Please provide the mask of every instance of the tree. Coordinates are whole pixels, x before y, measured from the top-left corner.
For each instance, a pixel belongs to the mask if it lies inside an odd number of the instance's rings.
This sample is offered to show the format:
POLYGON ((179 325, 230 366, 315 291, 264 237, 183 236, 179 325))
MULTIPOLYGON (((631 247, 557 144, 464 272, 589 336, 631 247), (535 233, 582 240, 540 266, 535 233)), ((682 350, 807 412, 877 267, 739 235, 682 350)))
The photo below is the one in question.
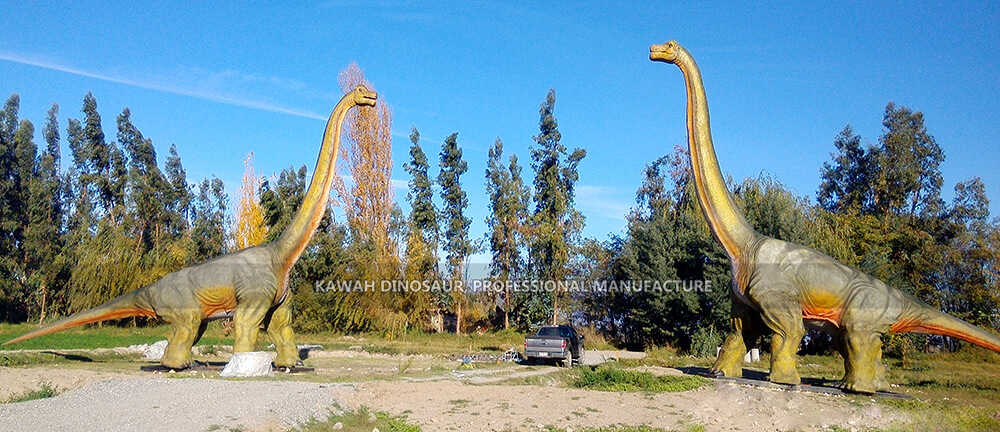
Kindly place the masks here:
MULTIPOLYGON (((439 228, 437 214, 433 201, 433 187, 428 173, 429 162, 419 143, 420 134, 414 126, 410 136, 411 144, 409 152, 411 158, 404 168, 411 176, 407 198, 411 206, 407 228, 404 275, 407 281, 431 283, 439 279, 437 254, 438 234, 439 228)), ((411 310, 437 309, 437 318, 433 326, 436 331, 441 332, 442 315, 441 311, 444 304, 441 292, 426 293, 422 292, 410 294, 411 310)))
POLYGON ((166 230, 173 237, 177 237, 187 231, 191 200, 191 192, 186 177, 186 172, 177 151, 176 146, 172 144, 169 150, 169 155, 166 161, 165 169, 169 190, 166 212, 166 230))
POLYGON ((859 212, 864 211, 871 212, 872 200, 872 184, 876 173, 874 169, 876 149, 870 146, 866 148, 861 147, 861 137, 855 134, 848 124, 835 138, 834 143, 837 153, 832 155, 833 161, 825 162, 821 171, 822 180, 817 194, 817 198, 821 206, 830 211, 844 212, 852 210, 859 212))
MULTIPOLYGON (((334 187, 340 197, 349 224, 355 236, 372 243, 377 254, 373 263, 376 272, 393 273, 398 266, 395 243, 387 236, 393 205, 393 196, 390 182, 392 165, 392 113, 381 95, 375 107, 361 106, 349 112, 346 122, 347 137, 340 151, 354 184, 349 191, 340 179, 335 179, 334 187)), ((363 71, 356 63, 352 63, 339 74, 339 82, 342 90, 346 93, 363 84, 374 91, 374 86, 366 80, 363 71)))
POLYGON ((990 224, 989 219, 989 201, 985 192, 985 187, 980 178, 976 177, 956 185, 954 198, 947 220, 954 225, 951 229, 956 232, 944 256, 945 260, 942 266, 945 310, 977 325, 993 328, 1000 328, 1000 318, 996 312, 1000 303, 1000 280, 996 277, 1000 272, 1000 252, 995 241, 1000 231, 1000 223, 990 224))
POLYGON ((244 161, 245 169, 240 190, 240 197, 236 215, 236 222, 233 233, 235 250, 240 250, 261 244, 265 240, 267 233, 267 228, 264 222, 264 215, 262 207, 257 195, 262 184, 260 175, 254 171, 253 162, 253 154, 251 151, 244 161))
POLYGON ((222 254, 226 249, 226 235, 224 227, 226 226, 226 211, 228 198, 222 180, 214 177, 210 180, 206 178, 199 184, 197 196, 193 204, 193 219, 191 231, 191 261, 198 262, 222 254))
MULTIPOLYGON (((532 216, 531 267, 538 278, 560 282, 568 276, 570 255, 584 224, 583 215, 574 208, 574 190, 578 177, 577 166, 586 155, 585 151, 579 148, 567 155, 567 149, 561 142, 561 135, 554 115, 555 91, 550 89, 545 100, 540 107, 539 134, 534 137, 536 145, 531 149, 532 165, 535 172, 534 187, 535 208, 532 216)), ((551 321, 554 325, 559 319, 559 300, 564 294, 557 288, 553 293, 551 307, 551 321)))
POLYGON ((36 288, 39 310, 39 324, 46 318, 50 299, 50 290, 58 285, 60 276, 68 266, 62 255, 62 211, 61 180, 59 171, 60 157, 60 140, 57 117, 58 105, 53 104, 48 113, 43 135, 46 142, 46 147, 37 160, 37 171, 29 186, 29 217, 27 233, 24 246, 27 253, 27 265, 32 273, 29 277, 29 283, 36 288))
MULTIPOLYGON (((510 155, 509 166, 504 167, 502 159, 503 143, 498 137, 489 151, 486 173, 486 187, 490 200, 487 222, 490 231, 488 235, 492 254, 490 272, 491 280, 507 282, 521 271, 520 245, 523 241, 528 214, 527 209, 530 192, 521 179, 521 170, 516 155, 510 155)), ((510 317, 513 304, 510 285, 505 283, 503 295, 504 329, 510 328, 510 317)))
MULTIPOLYGON (((441 195, 444 206, 442 217, 445 230, 444 235, 448 278, 460 287, 462 282, 462 274, 464 261, 471 253, 472 245, 468 237, 468 229, 471 222, 464 214, 464 210, 468 205, 467 193, 461 188, 460 177, 468 170, 467 163, 462 158, 462 151, 457 142, 458 133, 454 133, 445 138, 440 155, 438 182, 442 189, 441 195)), ((456 333, 461 333, 462 309, 462 304, 465 300, 464 290, 453 289, 452 294, 456 312, 456 333)))
POLYGON ((417 229, 422 238, 422 242, 426 244, 431 252, 436 256, 439 228, 437 212, 433 202, 433 192, 432 183, 428 173, 429 169, 429 162, 419 143, 420 135, 418 130, 413 127, 410 136, 411 144, 409 152, 411 159, 408 163, 404 165, 404 169, 411 177, 407 198, 411 205, 410 219, 412 228, 417 229))
POLYGON ((155 149, 151 140, 144 137, 137 127, 132 123, 130 110, 126 107, 117 118, 117 136, 119 145, 124 149, 128 162, 127 180, 129 185, 128 201, 129 224, 134 225, 128 229, 138 238, 136 253, 145 253, 158 244, 165 234, 165 227, 168 218, 166 214, 167 202, 171 192, 165 178, 157 165, 155 149))

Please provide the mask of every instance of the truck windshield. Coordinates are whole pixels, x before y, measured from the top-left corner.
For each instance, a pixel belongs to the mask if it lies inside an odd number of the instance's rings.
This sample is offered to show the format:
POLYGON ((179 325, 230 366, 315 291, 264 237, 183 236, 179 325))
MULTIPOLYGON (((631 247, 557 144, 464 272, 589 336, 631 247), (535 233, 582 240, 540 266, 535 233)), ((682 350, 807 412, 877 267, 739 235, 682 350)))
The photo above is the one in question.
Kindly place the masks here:
POLYGON ((557 327, 542 327, 544 328, 540 328, 538 332, 538 336, 560 336, 559 328, 557 327))

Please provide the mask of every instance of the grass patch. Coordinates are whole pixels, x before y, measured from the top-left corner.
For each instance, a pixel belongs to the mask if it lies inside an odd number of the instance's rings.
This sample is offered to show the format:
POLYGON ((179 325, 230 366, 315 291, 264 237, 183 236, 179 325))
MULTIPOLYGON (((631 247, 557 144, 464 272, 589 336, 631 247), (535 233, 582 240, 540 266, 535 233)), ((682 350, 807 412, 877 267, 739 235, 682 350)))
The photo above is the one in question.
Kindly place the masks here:
POLYGON ((39 388, 32 390, 28 390, 24 392, 10 396, 7 400, 3 401, 3 403, 13 403, 48 398, 53 397, 59 394, 60 390, 56 387, 47 382, 42 382, 39 388))
MULTIPOLYGON (((169 329, 167 325, 162 325, 151 327, 119 327, 106 323, 102 328, 95 325, 79 327, 2 347, 7 350, 50 349, 88 349, 121 347, 140 344, 149 344, 165 339, 169 329)), ((197 345, 232 345, 232 338, 223 336, 223 331, 218 323, 210 323, 206 333, 197 345)), ((38 328, 36 324, 0 324, 0 342, 9 340, 38 328)))
POLYGON ((48 364, 73 363, 103 363, 126 362, 134 361, 140 359, 142 355, 136 354, 129 354, 109 352, 96 354, 82 354, 51 352, 4 352, 0 351, 0 367, 34 366, 48 364))
POLYGON ((601 367, 594 370, 583 369, 581 375, 571 384, 575 387, 601 391, 620 392, 633 392, 637 391, 652 392, 681 392, 696 389, 709 381, 701 377, 691 376, 657 376, 647 372, 643 372, 627 370, 616 367, 601 367))
MULTIPOLYGON (((704 426, 698 425, 688 425, 680 429, 665 429, 644 425, 633 426, 631 425, 612 425, 614 426, 580 429, 574 429, 574 431, 587 432, 705 432, 704 426)), ((566 429, 559 428, 551 426, 547 426, 544 430, 547 432, 566 432, 566 429)))
POLYGON ((340 414, 332 414, 322 421, 313 419, 290 430, 296 432, 322 432, 336 430, 346 432, 370 432, 376 428, 381 432, 421 432, 420 427, 410 423, 402 416, 394 416, 381 412, 373 412, 364 406, 353 412, 344 412, 340 414), (340 423, 340 427, 335 426, 340 423))

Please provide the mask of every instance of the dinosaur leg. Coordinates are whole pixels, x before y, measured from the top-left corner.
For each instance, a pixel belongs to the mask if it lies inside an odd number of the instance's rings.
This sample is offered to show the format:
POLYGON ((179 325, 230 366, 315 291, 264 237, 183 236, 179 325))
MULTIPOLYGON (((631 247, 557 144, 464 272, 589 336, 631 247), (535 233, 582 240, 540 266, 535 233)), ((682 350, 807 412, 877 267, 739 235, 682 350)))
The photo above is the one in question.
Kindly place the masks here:
POLYGON ((161 364, 166 367, 173 369, 183 369, 189 367, 192 361, 191 348, 199 334, 199 329, 202 324, 202 316, 196 312, 183 312, 177 314, 170 319, 171 325, 171 329, 168 338, 168 343, 161 360, 161 364))
MULTIPOLYGON (((843 389, 847 389, 848 377, 853 377, 853 362, 849 353, 846 334, 841 334, 835 341, 837 350, 841 355, 844 361, 845 374, 838 386, 843 389)), ((888 370, 885 364, 881 359, 881 351, 880 349, 877 361, 875 365, 875 377, 874 379, 876 391, 890 391, 890 386, 887 377, 888 370)))
POLYGON ((207 328, 208 322, 207 320, 202 320, 196 333, 195 340, 194 338, 193 345, 194 345, 198 343, 203 336, 207 328))
POLYGON ((778 383, 797 385, 801 382, 796 366, 797 358, 796 354, 805 331, 800 303, 796 300, 781 295, 775 292, 771 292, 758 301, 762 311, 762 317, 769 328, 773 329, 770 374, 770 381, 778 383))
POLYGON ((277 354, 274 363, 276 367, 292 367, 296 365, 299 359, 298 350, 294 342, 294 332, 291 326, 291 300, 289 295, 271 314, 270 318, 267 324, 267 332, 269 337, 274 344, 277 354))
POLYGON ((260 327, 270 306, 270 299, 246 299, 237 305, 234 315, 234 353, 247 352, 253 351, 255 346, 260 327))
POLYGON ((717 359, 711 370, 712 374, 730 377, 742 377, 743 360, 747 350, 746 342, 754 343, 759 335, 757 312, 734 297, 732 305, 731 332, 727 335, 717 359))
POLYGON ((846 346, 848 366, 843 385, 844 389, 853 392, 871 394, 883 387, 887 387, 884 366, 881 359, 881 340, 879 332, 855 329, 846 331, 846 346))

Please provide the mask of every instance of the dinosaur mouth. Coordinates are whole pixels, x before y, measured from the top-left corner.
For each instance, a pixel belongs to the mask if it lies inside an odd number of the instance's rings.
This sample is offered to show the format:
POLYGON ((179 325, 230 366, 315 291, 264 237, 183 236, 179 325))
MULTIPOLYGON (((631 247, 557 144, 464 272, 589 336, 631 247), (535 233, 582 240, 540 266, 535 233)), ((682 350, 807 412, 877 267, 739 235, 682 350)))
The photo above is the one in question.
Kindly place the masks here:
POLYGON ((671 62, 676 59, 676 53, 670 43, 665 44, 651 45, 649 49, 650 50, 649 59, 655 61, 660 61, 671 62))
POLYGON ((358 105, 374 106, 376 102, 377 98, 377 94, 374 92, 364 92, 358 100, 358 105))

